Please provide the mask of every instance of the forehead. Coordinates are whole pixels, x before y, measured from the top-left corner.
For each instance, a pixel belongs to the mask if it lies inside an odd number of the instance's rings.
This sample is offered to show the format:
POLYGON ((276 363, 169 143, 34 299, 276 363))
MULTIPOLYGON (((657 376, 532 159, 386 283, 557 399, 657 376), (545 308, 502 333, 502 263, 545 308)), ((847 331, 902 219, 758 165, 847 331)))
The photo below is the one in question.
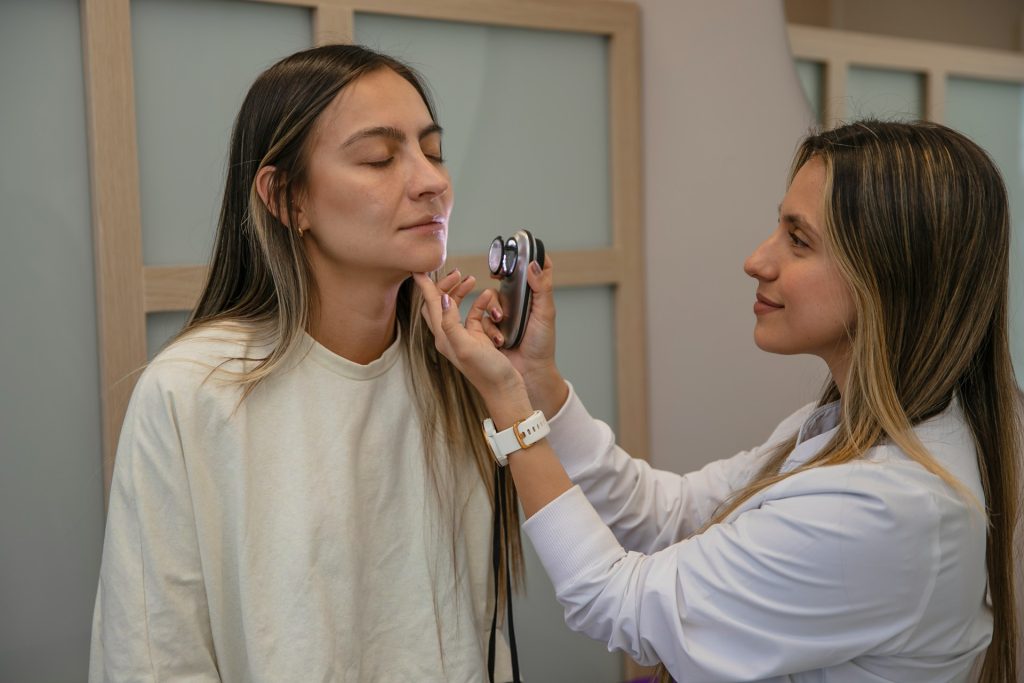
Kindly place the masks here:
POLYGON ((810 217, 818 217, 823 210, 826 173, 825 163, 819 158, 813 156, 797 171, 786 193, 783 203, 783 210, 798 210, 810 214, 810 217))
POLYGON ((382 68, 359 77, 342 89, 320 117, 321 130, 342 136, 370 127, 388 126, 417 132, 432 123, 430 113, 420 94, 410 82, 390 69, 382 68))

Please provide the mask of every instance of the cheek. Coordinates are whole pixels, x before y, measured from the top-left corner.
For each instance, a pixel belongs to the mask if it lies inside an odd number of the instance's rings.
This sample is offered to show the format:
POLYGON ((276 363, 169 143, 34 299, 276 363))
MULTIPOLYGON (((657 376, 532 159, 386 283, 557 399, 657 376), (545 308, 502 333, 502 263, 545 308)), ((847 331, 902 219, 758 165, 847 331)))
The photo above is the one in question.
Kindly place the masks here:
POLYGON ((316 226, 336 228, 342 226, 362 226, 371 225, 385 219, 387 212, 387 201, 380 196, 379 189, 371 186, 365 187, 360 184, 339 179, 332 183, 327 180, 311 190, 310 210, 311 220, 316 226))
POLYGON ((854 302, 847 285, 837 274, 829 273, 827 277, 817 280, 816 284, 812 285, 814 293, 814 305, 808 307, 808 313, 813 313, 817 321, 807 319, 807 323, 823 328, 821 333, 845 335, 847 330, 851 328, 856 318, 854 302))

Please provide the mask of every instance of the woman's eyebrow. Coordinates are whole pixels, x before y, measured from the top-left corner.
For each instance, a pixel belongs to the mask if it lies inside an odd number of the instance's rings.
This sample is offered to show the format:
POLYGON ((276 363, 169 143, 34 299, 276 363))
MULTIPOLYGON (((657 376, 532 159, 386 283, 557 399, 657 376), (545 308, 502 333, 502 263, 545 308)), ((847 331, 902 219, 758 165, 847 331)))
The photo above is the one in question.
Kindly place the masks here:
POLYGON ((800 214, 791 212, 783 214, 781 204, 777 208, 780 216, 780 217, 791 223, 808 231, 814 236, 818 236, 818 231, 810 221, 800 214))
MULTIPOLYGON (((355 133, 346 140, 342 145, 343 148, 348 147, 360 141, 368 138, 381 137, 398 142, 403 142, 407 139, 405 133, 399 129, 391 126, 379 126, 364 129, 355 133)), ((440 134, 444 131, 441 126, 435 123, 432 123, 420 131, 418 138, 420 140, 432 134, 440 134)))

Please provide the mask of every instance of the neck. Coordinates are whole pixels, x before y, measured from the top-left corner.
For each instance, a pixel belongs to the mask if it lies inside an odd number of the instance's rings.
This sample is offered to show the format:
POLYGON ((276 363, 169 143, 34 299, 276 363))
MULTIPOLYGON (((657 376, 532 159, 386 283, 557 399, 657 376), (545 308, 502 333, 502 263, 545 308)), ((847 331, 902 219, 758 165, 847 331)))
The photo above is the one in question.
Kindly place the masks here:
POLYGON ((310 334, 319 343, 334 353, 353 362, 365 365, 379 358, 394 341, 396 333, 396 301, 401 282, 384 282, 366 279, 355 274, 321 270, 315 273, 318 295, 318 304, 312 312, 310 334))
POLYGON ((832 378, 841 396, 845 394, 849 371, 849 355, 844 353, 826 359, 832 378))

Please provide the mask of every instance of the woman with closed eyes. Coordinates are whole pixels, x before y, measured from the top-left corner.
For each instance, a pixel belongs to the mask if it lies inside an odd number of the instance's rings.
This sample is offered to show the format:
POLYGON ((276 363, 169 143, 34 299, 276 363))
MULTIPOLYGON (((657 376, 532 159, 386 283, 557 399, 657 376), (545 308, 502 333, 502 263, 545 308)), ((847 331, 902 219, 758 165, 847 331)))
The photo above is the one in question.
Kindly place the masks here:
MULTIPOLYGON (((512 680, 515 673, 505 638, 493 630, 494 606, 523 572, 513 489, 496 472, 478 425, 484 414, 480 397, 434 346, 411 274, 436 271, 445 261, 452 188, 442 155, 442 134, 420 77, 398 61, 358 46, 334 45, 293 54, 259 75, 240 109, 231 139, 227 180, 208 281, 186 327, 145 370, 134 391, 117 452, 93 631, 90 681, 451 681, 512 680), (505 542, 491 546, 499 492, 510 500, 500 520, 505 542)), ((456 301, 472 289, 474 282, 453 272, 436 283, 456 301)))

